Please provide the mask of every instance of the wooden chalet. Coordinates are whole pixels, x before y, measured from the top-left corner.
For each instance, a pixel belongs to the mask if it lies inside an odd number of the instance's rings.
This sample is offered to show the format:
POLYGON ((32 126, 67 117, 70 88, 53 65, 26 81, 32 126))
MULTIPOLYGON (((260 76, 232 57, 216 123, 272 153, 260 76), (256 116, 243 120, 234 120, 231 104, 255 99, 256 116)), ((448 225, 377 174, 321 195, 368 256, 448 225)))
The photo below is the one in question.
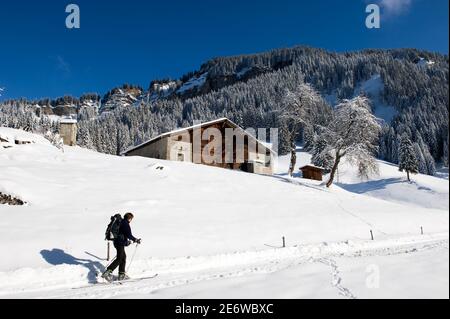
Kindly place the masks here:
POLYGON ((272 175, 275 154, 268 145, 260 141, 231 121, 225 118, 222 118, 217 120, 204 123, 166 133, 158 136, 142 144, 125 151, 122 155, 127 156, 138 156, 166 160, 184 162, 188 162, 259 174, 268 175, 272 175), (226 138, 230 131, 226 129, 233 129, 232 140, 226 138), (212 133, 216 133, 220 132, 221 139, 218 141, 212 133), (206 134, 209 138, 204 140, 206 134), (206 153, 208 158, 204 157, 206 153), (232 145, 228 144, 232 141, 232 145))

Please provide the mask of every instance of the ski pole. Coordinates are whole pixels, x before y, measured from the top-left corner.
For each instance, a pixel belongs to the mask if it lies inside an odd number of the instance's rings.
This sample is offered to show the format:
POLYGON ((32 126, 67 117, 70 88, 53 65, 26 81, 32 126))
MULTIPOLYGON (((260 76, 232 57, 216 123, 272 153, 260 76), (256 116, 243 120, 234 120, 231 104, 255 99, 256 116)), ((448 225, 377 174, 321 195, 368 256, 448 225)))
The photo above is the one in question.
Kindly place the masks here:
POLYGON ((117 258, 117 256, 115 257, 110 261, 112 262, 109 262, 105 268, 108 269, 106 268, 110 268, 109 267, 117 258))
POLYGON ((137 243, 132 257, 129 265, 126 272, 129 273, 129 271, 135 257, 139 244, 137 243))

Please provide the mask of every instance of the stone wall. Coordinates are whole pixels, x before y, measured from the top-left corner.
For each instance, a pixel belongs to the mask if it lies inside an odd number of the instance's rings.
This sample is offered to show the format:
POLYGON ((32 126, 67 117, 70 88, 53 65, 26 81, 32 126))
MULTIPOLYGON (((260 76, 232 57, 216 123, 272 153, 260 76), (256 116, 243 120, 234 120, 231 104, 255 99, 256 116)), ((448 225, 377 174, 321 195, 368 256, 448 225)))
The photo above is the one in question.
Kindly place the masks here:
POLYGON ((168 158, 168 137, 165 137, 148 145, 143 146, 137 149, 131 151, 126 155, 129 156, 138 156, 157 159, 167 160, 168 158))
POLYGON ((70 123, 72 124, 61 123, 60 126, 60 135, 63 139, 64 145, 70 146, 74 146, 76 145, 77 137, 77 126, 78 125, 70 123))

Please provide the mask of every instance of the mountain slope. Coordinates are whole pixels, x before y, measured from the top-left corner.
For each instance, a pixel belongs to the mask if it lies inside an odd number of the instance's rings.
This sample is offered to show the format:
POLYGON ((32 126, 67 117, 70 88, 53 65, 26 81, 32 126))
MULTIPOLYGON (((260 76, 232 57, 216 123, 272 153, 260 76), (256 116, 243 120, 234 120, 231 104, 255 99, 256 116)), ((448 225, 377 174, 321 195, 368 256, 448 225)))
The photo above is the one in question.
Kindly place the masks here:
MULTIPOLYGON (((287 178, 283 175, 286 158, 280 161, 279 176, 268 177, 184 163, 167 162, 144 158, 123 158, 97 153, 76 147, 66 147, 64 154, 39 136, 0 127, 0 135, 24 135, 36 143, 28 145, 19 145, 6 149, 0 148, 0 191, 28 202, 25 206, 0 206, 0 214, 9 218, 2 218, 0 224, 0 241, 8 244, 8 250, 21 252, 0 260, 0 294, 10 294, 26 287, 25 291, 79 286, 95 281, 95 273, 103 268, 102 259, 105 254, 104 231, 110 216, 116 213, 134 212, 136 216, 132 226, 135 235, 144 238, 130 275, 142 278, 156 272, 162 272, 172 278, 162 277, 165 285, 192 277, 208 281, 223 272, 227 274, 235 269, 237 276, 249 275, 250 269, 261 267, 261 271, 277 271, 289 266, 298 256, 296 251, 286 250, 286 260, 282 251, 270 256, 270 247, 281 247, 281 237, 285 236, 289 247, 296 245, 311 245, 302 254, 307 260, 320 245, 335 247, 333 243, 341 243, 342 248, 357 252, 369 243, 371 229, 377 241, 372 248, 383 243, 388 248, 397 238, 399 247, 416 243, 422 227, 429 237, 420 239, 423 245, 437 240, 444 246, 448 237, 448 185, 447 180, 419 175, 414 178, 419 187, 409 190, 412 203, 401 202, 387 190, 381 200, 376 195, 347 191, 343 184, 328 190, 314 181, 287 178), (447 194, 447 203, 430 208, 413 199, 428 192, 425 186, 447 194), (211 261, 210 267, 224 267, 203 278, 197 273, 185 274, 183 263, 190 263, 191 270, 199 269, 204 262, 211 261), (243 252, 248 263, 237 269, 235 252, 243 252), (261 253, 266 258, 259 266, 249 267, 261 253), (283 267, 270 269, 269 265, 279 259, 283 267), (347 245, 355 241, 353 248, 347 245)), ((341 172, 341 181, 353 185, 362 181, 355 181, 352 171, 341 172)), ((300 153, 300 161, 308 161, 308 154, 300 153)), ((380 175, 378 179, 391 178, 380 175)), ((334 249, 328 253, 336 254, 334 249)))
MULTIPOLYGON (((204 64, 195 72, 189 73, 177 80, 154 80, 147 92, 136 86, 128 85, 112 90, 103 98, 100 110, 105 112, 98 118, 95 111, 91 112, 77 106, 76 98, 72 101, 80 120, 80 126, 89 137, 93 148, 104 153, 115 154, 154 136, 179 127, 192 125, 193 120, 211 120, 225 116, 244 127, 273 127, 280 128, 282 124, 278 115, 286 90, 292 90, 304 81, 311 84, 333 106, 341 100, 361 93, 368 94, 372 102, 374 113, 386 120, 380 142, 379 158, 396 163, 399 136, 406 132, 415 144, 418 158, 424 158, 424 162, 448 163, 448 124, 449 106, 448 89, 449 77, 447 56, 413 49, 393 50, 367 50, 358 52, 340 53, 305 47, 286 48, 258 54, 212 59, 204 64), (114 141, 110 136, 119 136, 114 141)), ((30 127, 41 128, 43 119, 34 119, 28 112, 35 113, 35 103, 21 100, 4 103, 0 108, 0 125, 18 128, 30 127)), ((435 174, 433 167, 425 164, 420 166, 422 173, 435 174)), ((289 145, 287 140, 281 136, 281 152, 286 151, 289 145)), ((48 101, 42 104, 48 104, 57 112, 59 103, 48 101)), ((60 114, 65 114, 74 108, 67 108, 60 114)), ((87 146, 80 137, 80 145, 87 146)))

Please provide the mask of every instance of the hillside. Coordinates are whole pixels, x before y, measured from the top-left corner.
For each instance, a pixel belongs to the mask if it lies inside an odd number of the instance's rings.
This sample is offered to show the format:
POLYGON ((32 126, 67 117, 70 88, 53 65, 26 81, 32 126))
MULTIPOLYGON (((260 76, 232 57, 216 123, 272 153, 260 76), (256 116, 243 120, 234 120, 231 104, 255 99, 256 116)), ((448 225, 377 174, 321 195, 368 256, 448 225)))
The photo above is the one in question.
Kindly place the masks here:
MULTIPOLYGON (((147 90, 128 84, 113 89, 102 98, 97 94, 89 94, 80 98, 64 97, 53 101, 46 99, 39 101, 15 100, 3 102, 0 106, 0 125, 15 128, 30 127, 35 130, 50 126, 47 115, 71 115, 79 118, 82 133, 79 137, 79 145, 109 154, 117 154, 152 137, 175 128, 190 126, 194 120, 210 120, 227 117, 243 127, 271 127, 282 128, 283 124, 278 115, 287 90, 294 90, 302 82, 310 83, 329 104, 329 110, 341 100, 361 94, 369 95, 374 113, 383 120, 384 126, 379 145, 378 158, 394 163, 398 162, 398 140, 403 133, 408 134, 414 143, 418 158, 423 159, 420 169, 423 174, 435 175, 435 165, 443 163, 448 166, 448 120, 449 112, 448 85, 449 81, 448 56, 414 49, 390 50, 368 50, 357 52, 336 53, 302 46, 287 49, 280 49, 258 54, 216 58, 206 62, 196 71, 188 73, 179 79, 153 79, 147 90)), ((282 153, 288 149, 288 141, 281 135, 280 148, 282 153)))
MULTIPOLYGON (((348 277, 348 269, 364 271, 364 262, 349 263, 348 258, 363 258, 389 265, 389 277, 398 271, 391 263, 390 254, 398 255, 398 262, 411 264, 409 275, 420 273, 430 280, 433 267, 443 277, 425 292, 438 297, 448 297, 448 250, 449 201, 448 180, 421 175, 414 176, 414 184, 407 184, 389 163, 380 162, 381 175, 368 182, 358 181, 350 168, 340 172, 340 184, 328 190, 317 182, 285 177, 287 159, 281 158, 278 176, 268 177, 189 164, 160 161, 143 158, 123 158, 98 153, 77 147, 66 147, 63 153, 39 136, 0 127, 0 135, 23 135, 36 143, 28 145, 18 145, 5 149, 0 146, 0 192, 19 198, 28 203, 23 206, 0 206, 0 241, 8 244, 8 251, 18 252, 0 260, 0 296, 70 296, 75 293, 71 288, 83 286, 95 281, 95 273, 105 265, 106 243, 102 240, 110 215, 132 211, 136 216, 132 226, 134 234, 144 239, 129 274, 137 278, 157 272, 161 276, 147 290, 137 283, 119 291, 118 287, 80 290, 78 297, 138 297, 152 297, 153 292, 163 290, 158 296, 193 296, 212 280, 223 280, 224 290, 212 295, 221 297, 230 285, 249 284, 255 279, 254 286, 241 294, 248 297, 262 285, 258 278, 265 274, 273 274, 271 280, 282 287, 298 274, 300 280, 308 280, 308 273, 316 273, 318 281, 305 286, 300 290, 290 287, 290 294, 313 297, 314 288, 328 278, 327 271, 336 261, 348 277), (284 250, 270 248, 280 246, 282 236, 286 237, 288 248, 284 250), (428 253, 430 263, 415 263, 428 253), (370 229, 374 234, 376 241, 370 242, 370 229), (442 258, 441 248, 446 251, 447 259, 442 258), (421 226, 425 231, 425 236, 420 235, 421 226)), ((337 283, 328 287, 315 297, 330 296, 352 297, 337 283)), ((299 153, 299 163, 308 161, 308 153, 299 153)), ((409 290, 400 284, 394 297, 409 290)), ((357 291, 362 289, 355 279, 348 279, 357 291)), ((404 277, 405 286, 409 277, 404 277)))

